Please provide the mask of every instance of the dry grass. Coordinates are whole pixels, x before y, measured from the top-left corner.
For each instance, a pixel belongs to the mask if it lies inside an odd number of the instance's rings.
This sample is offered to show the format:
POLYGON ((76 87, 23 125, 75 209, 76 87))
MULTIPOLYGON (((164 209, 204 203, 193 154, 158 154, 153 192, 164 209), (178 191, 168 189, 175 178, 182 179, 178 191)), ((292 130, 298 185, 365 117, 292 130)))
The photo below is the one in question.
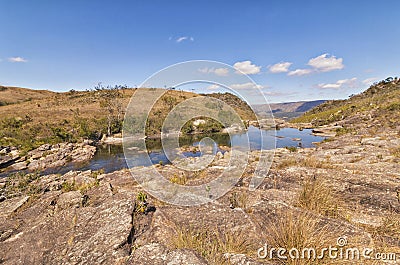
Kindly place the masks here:
POLYGON ((345 215, 344 210, 342 204, 338 198, 329 186, 325 182, 320 179, 308 179, 303 182, 302 188, 298 196, 297 201, 297 206, 329 217, 344 217, 345 215))
POLYGON ((38 180, 41 176, 37 173, 26 174, 22 172, 18 172, 9 176, 6 181, 4 186, 0 189, 0 193, 10 198, 18 196, 27 195, 32 196, 41 193, 44 189, 38 184, 38 180))
MULTIPOLYGON (((308 248, 312 248, 319 250, 335 243, 337 238, 334 233, 330 231, 326 225, 322 225, 315 216, 306 213, 302 213, 297 215, 291 212, 284 212, 281 216, 270 222, 268 229, 267 241, 270 248, 283 248, 289 251, 290 249, 295 248, 300 251, 300 256, 302 250, 308 248)), ((325 264, 328 262, 323 259, 309 260, 307 255, 305 258, 295 259, 288 258, 287 260, 277 259, 275 260, 282 264, 325 264)), ((275 258, 277 258, 275 253, 275 258)))
POLYGON ((5 104, 13 104, 22 102, 29 101, 36 99, 41 99, 52 96, 57 93, 46 90, 32 90, 23 88, 15 87, 4 87, 0 86, 0 102, 2 102, 5 104))
POLYGON ((276 166, 277 169, 283 169, 289 167, 294 166, 298 164, 298 162, 294 157, 290 157, 281 161, 276 166))
POLYGON ((389 150, 391 155, 395 156, 396 157, 400 158, 400 147, 396 147, 398 148, 392 148, 389 150))
POLYGON ((176 174, 175 174, 171 177, 170 181, 173 183, 180 185, 185 185, 187 183, 187 179, 186 175, 179 176, 176 174))
POLYGON ((377 228, 377 232, 380 234, 386 235, 396 239, 400 241, 400 215, 394 212, 393 212, 389 214, 382 220, 382 224, 377 228))
POLYGON ((303 159, 301 163, 302 166, 314 168, 325 168, 327 169, 334 168, 334 167, 329 159, 320 160, 312 156, 308 156, 304 158, 303 159))
POLYGON ((230 204, 232 208, 240 208, 244 210, 246 210, 248 205, 248 196, 246 193, 240 192, 233 192, 230 196, 229 198, 230 204))
POLYGON ((289 157, 285 159, 284 159, 277 164, 277 169, 282 169, 293 166, 305 167, 314 168, 324 168, 329 169, 334 168, 334 166, 329 159, 320 160, 312 156, 304 156, 306 157, 301 157, 296 159, 295 157, 289 157))
POLYGON ((254 251, 255 247, 250 244, 245 234, 241 232, 222 231, 216 227, 212 229, 204 226, 199 228, 187 227, 177 227, 177 235, 171 242, 173 248, 183 249, 185 248, 194 250, 210 262, 210 264, 229 264, 227 260, 223 255, 225 253, 235 253, 248 254, 254 251))

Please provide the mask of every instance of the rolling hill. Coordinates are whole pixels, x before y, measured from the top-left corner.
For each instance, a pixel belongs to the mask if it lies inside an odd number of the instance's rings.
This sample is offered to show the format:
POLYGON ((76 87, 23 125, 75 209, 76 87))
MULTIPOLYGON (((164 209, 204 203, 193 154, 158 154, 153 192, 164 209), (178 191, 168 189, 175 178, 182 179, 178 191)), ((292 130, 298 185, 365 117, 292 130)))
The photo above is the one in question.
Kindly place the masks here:
POLYGON ((45 90, 35 90, 17 87, 12 87, 0 86, 0 106, 18 103, 29 101, 37 99, 41 99, 46 98, 55 94, 56 93, 51 91, 45 90))
MULTIPOLYGON (((112 134, 121 132, 122 123, 126 107, 131 97, 137 89, 122 88, 118 89, 107 89, 103 88, 87 91, 73 91, 61 93, 39 90, 34 90, 23 88, 4 88, 0 90, 0 101, 7 102, 0 107, 0 145, 7 146, 16 146, 24 150, 30 150, 44 143, 73 142, 83 138, 97 140, 104 134, 112 134)), ((187 99, 200 95, 194 93, 174 90, 167 90, 165 94, 157 101, 149 115, 146 129, 149 136, 160 134, 162 122, 172 107, 187 99)), ((237 111, 243 120, 253 119, 254 115, 248 105, 234 95, 217 94, 213 96, 225 101, 237 111)), ((159 88, 140 88, 152 90, 159 88)), ((143 104, 146 104, 144 99, 143 104)))
POLYGON ((400 113, 400 79, 390 77, 373 85, 363 92, 352 96, 348 99, 344 100, 331 100, 319 105, 308 111, 303 115, 292 120, 293 123, 305 122, 309 122, 316 126, 325 125, 335 123, 341 124, 350 129, 352 128, 355 130, 363 128, 371 131, 388 130, 398 130, 400 127, 399 121, 400 113))
MULTIPOLYGON (((293 102, 277 103, 273 103, 269 104, 269 106, 274 116, 278 118, 289 119, 294 118, 300 116, 307 111, 325 102, 325 100, 316 100, 314 101, 305 101, 293 102)), ((255 111, 260 114, 261 114, 266 111, 270 111, 267 105, 256 105, 255 107, 255 111)))

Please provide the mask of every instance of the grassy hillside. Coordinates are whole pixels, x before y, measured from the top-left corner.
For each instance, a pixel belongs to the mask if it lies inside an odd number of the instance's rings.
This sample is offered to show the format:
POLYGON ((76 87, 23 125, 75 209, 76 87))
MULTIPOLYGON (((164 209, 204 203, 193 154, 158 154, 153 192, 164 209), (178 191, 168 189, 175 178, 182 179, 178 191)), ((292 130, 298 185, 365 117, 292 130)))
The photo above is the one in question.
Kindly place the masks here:
POLYGON ((400 108, 400 80, 397 78, 387 78, 387 79, 373 85, 365 91, 359 94, 351 96, 349 99, 343 100, 334 100, 328 101, 314 108, 307 112, 302 116, 292 120, 293 123, 302 122, 310 122, 314 125, 318 126, 346 120, 350 121, 354 124, 361 124, 368 125, 369 127, 392 128, 399 126, 400 108))
POLYGON ((242 100, 238 97, 232 94, 228 93, 210 93, 212 94, 207 94, 207 96, 213 97, 223 101, 225 102, 236 110, 238 114, 242 119, 243 120, 256 120, 256 116, 255 115, 248 104, 244 101, 242 100))
POLYGON ((55 94, 55 92, 53 92, 46 90, 33 90, 24 88, 16 87, 10 87, 0 86, 0 106, 18 103, 29 101, 37 99, 41 99, 46 98, 55 94))
MULTIPOLYGON (((44 143, 54 143, 67 141, 72 142, 82 139, 99 139, 104 134, 121 132, 122 122, 127 104, 137 89, 102 89, 87 91, 73 91, 62 93, 15 88, 7 88, 0 92, 3 101, 13 104, 0 106, 0 145, 17 146, 23 150, 30 150, 44 143)), ((148 135, 157 135, 160 131, 162 122, 171 108, 185 99, 198 96, 198 94, 181 91, 169 90, 164 95, 155 105, 150 114, 147 129, 148 135)), ((248 119, 253 116, 249 107, 239 99, 234 96, 227 96, 230 100, 229 104, 241 114, 243 119, 248 119)))

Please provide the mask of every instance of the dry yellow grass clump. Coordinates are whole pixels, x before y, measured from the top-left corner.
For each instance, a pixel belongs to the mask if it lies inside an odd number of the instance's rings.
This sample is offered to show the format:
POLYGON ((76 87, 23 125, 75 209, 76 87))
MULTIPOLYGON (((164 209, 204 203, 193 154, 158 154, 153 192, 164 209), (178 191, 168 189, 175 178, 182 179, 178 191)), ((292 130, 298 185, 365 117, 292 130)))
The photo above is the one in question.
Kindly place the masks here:
POLYGON ((177 228, 177 236, 170 242, 173 248, 183 249, 185 248, 194 250, 200 254, 212 264, 228 264, 226 258, 222 255, 226 253, 249 254, 254 252, 255 247, 250 244, 245 234, 241 232, 223 231, 217 227, 213 228, 202 226, 197 228, 191 227, 181 227, 177 228))

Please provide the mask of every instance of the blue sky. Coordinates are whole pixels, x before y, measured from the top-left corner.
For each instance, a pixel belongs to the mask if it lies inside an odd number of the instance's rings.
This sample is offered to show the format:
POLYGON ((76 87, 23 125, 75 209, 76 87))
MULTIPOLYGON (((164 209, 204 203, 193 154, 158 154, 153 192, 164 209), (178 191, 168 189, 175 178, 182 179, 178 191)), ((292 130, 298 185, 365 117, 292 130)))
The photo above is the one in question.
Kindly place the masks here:
MULTIPOLYGON (((400 49, 400 1, 394 1, 211 1, 39 1, 0 0, 1 21, 0 26, 0 84, 58 91, 80 90, 94 87, 96 83, 138 85, 155 72, 172 64, 189 60, 211 60, 226 63, 244 71, 259 84, 270 102, 343 98, 366 89, 372 81, 399 75, 400 49)), ((196 86, 197 92, 211 92, 213 88, 196 86)), ((215 74, 223 74, 224 70, 219 69, 215 74)))

